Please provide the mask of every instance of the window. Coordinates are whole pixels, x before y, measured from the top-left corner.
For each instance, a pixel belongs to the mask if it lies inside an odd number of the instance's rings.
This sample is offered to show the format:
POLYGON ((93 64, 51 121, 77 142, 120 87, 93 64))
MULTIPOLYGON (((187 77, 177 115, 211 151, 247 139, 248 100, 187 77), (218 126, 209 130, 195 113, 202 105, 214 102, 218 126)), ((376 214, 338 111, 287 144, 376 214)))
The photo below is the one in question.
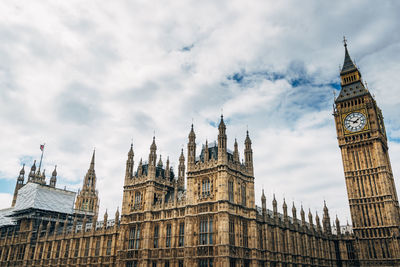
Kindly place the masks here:
POLYGON ((139 249, 140 241, 140 225, 138 224, 136 225, 135 225, 131 228, 130 229, 128 239, 128 249, 139 249))
POLYGON ((48 260, 51 256, 52 246, 52 243, 49 243, 48 245, 47 258, 48 260))
POLYGON ((230 262, 230 267, 236 267, 236 259, 232 259, 231 257, 230 262))
POLYGON ((61 246, 61 241, 57 241, 56 252, 55 258, 59 258, 60 254, 61 246))
POLYGON ((206 179, 202 180, 202 194, 205 195, 209 195, 210 193, 210 184, 209 179, 206 179))
POLYGON ((183 260, 179 260, 178 265, 178 267, 183 267, 184 265, 183 264, 183 260))
POLYGON ((86 257, 88 257, 89 253, 89 251, 90 239, 88 238, 87 237, 86 241, 84 255, 86 257))
MULTIPOLYGON (((18 249, 17 256, 17 260, 23 260, 24 256, 25 249, 25 245, 20 245, 18 249)), ((1 248, 0 250, 0 259, 1 257, 1 248)))
POLYGON ((64 256, 64 258, 68 258, 69 256, 70 242, 71 241, 65 241, 67 242, 66 245, 64 256))
POLYGON ((152 267, 157 267, 157 262, 153 261, 152 263, 152 267))
POLYGON ((43 251, 43 244, 40 244, 39 251, 38 259, 42 259, 43 251))
POLYGON ((184 225, 185 227, 184 223, 180 223, 179 226, 179 231, 178 246, 180 247, 184 246, 184 225))
POLYGON ((198 266, 201 267, 213 267, 213 259, 211 258, 207 259, 199 259, 199 263, 198 266))
POLYGON ((99 256, 100 246, 100 240, 98 240, 100 239, 96 240, 95 251, 95 256, 99 256))
MULTIPOLYGON (((257 232, 258 236, 258 247, 261 249, 263 249, 263 233, 261 225, 259 225, 257 226, 258 230, 257 232)), ((295 248, 294 244, 293 243, 293 248, 295 248)))
POLYGON ((127 261, 126 263, 126 267, 138 267, 138 262, 136 261, 127 261))
POLYGON ((136 192, 135 195, 135 208, 137 208, 141 206, 141 194, 140 192, 136 192))
POLYGON ((242 197, 241 195, 242 199, 242 205, 245 206, 246 206, 246 189, 245 185, 242 185, 241 187, 241 191, 242 197))
POLYGON ((166 230, 166 247, 170 247, 171 245, 171 224, 168 224, 166 230))
POLYGON ((166 267, 170 267, 169 261, 166 261, 164 265, 166 267))
POLYGON ((79 245, 79 240, 76 240, 75 242, 75 246, 74 257, 78 257, 79 251, 79 247, 80 243, 79 245))
POLYGON ((229 244, 231 245, 235 245, 235 228, 234 219, 235 218, 231 217, 229 219, 229 244))
POLYGON ((248 226, 247 221, 243 221, 243 245, 244 247, 248 247, 248 226))
POLYGON ((112 238, 113 237, 109 237, 107 241, 106 251, 106 255, 108 256, 111 255, 112 238))
POLYGON ((229 181, 228 182, 228 197, 230 202, 234 202, 234 190, 233 186, 234 188, 233 181, 231 180, 229 181))
POLYGON ((199 228, 200 226, 199 233, 199 244, 202 245, 213 244, 213 221, 212 217, 204 217, 200 219, 200 223, 199 228))
POLYGON ((154 248, 158 248, 159 231, 159 227, 157 224, 154 228, 154 248))

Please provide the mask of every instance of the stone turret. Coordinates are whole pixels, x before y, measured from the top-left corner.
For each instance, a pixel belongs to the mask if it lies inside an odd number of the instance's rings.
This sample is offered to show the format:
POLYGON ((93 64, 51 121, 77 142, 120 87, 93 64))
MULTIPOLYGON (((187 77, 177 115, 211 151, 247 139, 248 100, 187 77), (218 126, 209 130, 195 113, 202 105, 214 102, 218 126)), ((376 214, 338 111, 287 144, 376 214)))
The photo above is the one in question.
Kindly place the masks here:
POLYGON ((55 165, 55 167, 52 173, 52 177, 51 175, 49 186, 55 188, 57 180, 57 169, 56 171, 57 165, 55 165))
POLYGON ((189 140, 188 145, 188 155, 187 159, 188 163, 188 169, 189 169, 195 164, 196 150, 196 141, 195 143, 196 136, 194 130, 193 123, 191 126, 191 130, 188 137, 189 140))
POLYGON ((284 220, 286 221, 288 220, 287 205, 284 197, 283 203, 283 207, 282 205, 283 211, 284 220))
POLYGON ((220 123, 218 129, 219 129, 218 140, 218 163, 226 163, 227 157, 227 144, 226 127, 223 118, 222 114, 221 117, 220 123))
POLYGON ((330 218, 328 209, 326 205, 326 203, 324 200, 324 207, 323 209, 324 213, 322 222, 323 224, 323 228, 324 232, 328 234, 332 234, 332 231, 330 223, 330 218))
POLYGON ((18 176, 14 192, 13 200, 12 201, 12 205, 10 206, 14 207, 16 203, 18 192, 18 190, 24 185, 24 181, 25 169, 24 171, 25 164, 23 164, 23 167, 22 167, 18 176))
POLYGON ((128 158, 126 162, 125 180, 125 184, 127 184, 127 181, 132 178, 133 178, 134 159, 133 143, 131 143, 130 149, 128 153, 128 158))
POLYGON ((244 153, 245 161, 245 165, 248 171, 252 176, 253 174, 253 157, 252 144, 251 140, 249 136, 249 132, 247 131, 246 130, 245 148, 244 153))
POLYGON ((294 223, 297 223, 297 216, 296 211, 297 213, 296 208, 294 202, 292 204, 292 215, 294 223))
POLYGON ((178 189, 179 189, 183 190, 185 185, 185 158, 183 153, 183 149, 182 148, 181 153, 179 158, 178 175, 178 182, 177 180, 178 185, 178 189))

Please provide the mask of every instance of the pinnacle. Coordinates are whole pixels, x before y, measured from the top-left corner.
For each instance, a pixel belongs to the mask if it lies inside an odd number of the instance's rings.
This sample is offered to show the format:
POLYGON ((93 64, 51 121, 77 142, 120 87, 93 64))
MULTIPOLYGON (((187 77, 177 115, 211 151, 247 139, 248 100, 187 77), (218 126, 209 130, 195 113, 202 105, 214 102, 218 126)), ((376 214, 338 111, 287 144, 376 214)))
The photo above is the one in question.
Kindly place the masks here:
POLYGON ((90 166, 91 169, 94 169, 95 161, 95 150, 94 148, 91 161, 90 166))

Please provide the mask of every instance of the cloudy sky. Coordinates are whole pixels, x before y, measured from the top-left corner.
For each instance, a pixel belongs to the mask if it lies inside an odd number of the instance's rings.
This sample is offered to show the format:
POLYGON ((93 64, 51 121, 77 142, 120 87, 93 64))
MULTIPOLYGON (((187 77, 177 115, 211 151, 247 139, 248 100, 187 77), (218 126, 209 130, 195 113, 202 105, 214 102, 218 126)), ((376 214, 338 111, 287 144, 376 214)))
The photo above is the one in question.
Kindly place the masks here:
POLYGON ((140 158, 147 159, 152 137, 155 132, 158 152, 165 160, 168 155, 175 167, 182 147, 186 150, 187 137, 193 120, 199 146, 207 140, 216 140, 218 122, 222 110, 227 124, 228 144, 232 149, 235 136, 242 152, 247 126, 253 142, 255 169, 256 203, 260 203, 261 187, 265 190, 269 209, 274 192, 281 208, 283 198, 307 209, 322 211, 323 199, 327 201, 332 219, 337 213, 343 223, 350 218, 342 165, 332 115, 333 91, 339 91, 339 68, 344 59, 343 34, 347 37, 351 56, 355 60, 384 114, 389 138, 390 152, 396 182, 399 187, 400 167, 400 74, 400 3, 395 1, 194 1, 0 1, 0 209, 10 206, 16 178, 23 163, 28 173, 34 159, 40 159, 39 144, 46 143, 43 165, 48 177, 56 163, 58 167, 58 186, 77 191, 89 166, 92 151, 96 147, 96 166, 101 214, 107 209, 112 213, 121 203, 126 156, 133 138, 136 167, 140 158))

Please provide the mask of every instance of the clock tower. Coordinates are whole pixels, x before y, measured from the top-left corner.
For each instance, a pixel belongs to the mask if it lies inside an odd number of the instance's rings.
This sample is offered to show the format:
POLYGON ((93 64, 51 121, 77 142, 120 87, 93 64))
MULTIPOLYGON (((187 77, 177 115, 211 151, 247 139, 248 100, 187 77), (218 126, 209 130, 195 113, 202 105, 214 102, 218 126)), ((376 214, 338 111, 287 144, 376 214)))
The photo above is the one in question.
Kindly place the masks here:
POLYGON ((399 237, 400 221, 399 205, 388 152, 388 145, 382 112, 361 79, 361 73, 350 57, 345 39, 345 60, 340 74, 341 82, 341 90, 339 95, 335 100, 334 116, 338 141, 341 152, 351 215, 358 254, 361 265, 369 265, 400 266, 400 241, 399 237))

